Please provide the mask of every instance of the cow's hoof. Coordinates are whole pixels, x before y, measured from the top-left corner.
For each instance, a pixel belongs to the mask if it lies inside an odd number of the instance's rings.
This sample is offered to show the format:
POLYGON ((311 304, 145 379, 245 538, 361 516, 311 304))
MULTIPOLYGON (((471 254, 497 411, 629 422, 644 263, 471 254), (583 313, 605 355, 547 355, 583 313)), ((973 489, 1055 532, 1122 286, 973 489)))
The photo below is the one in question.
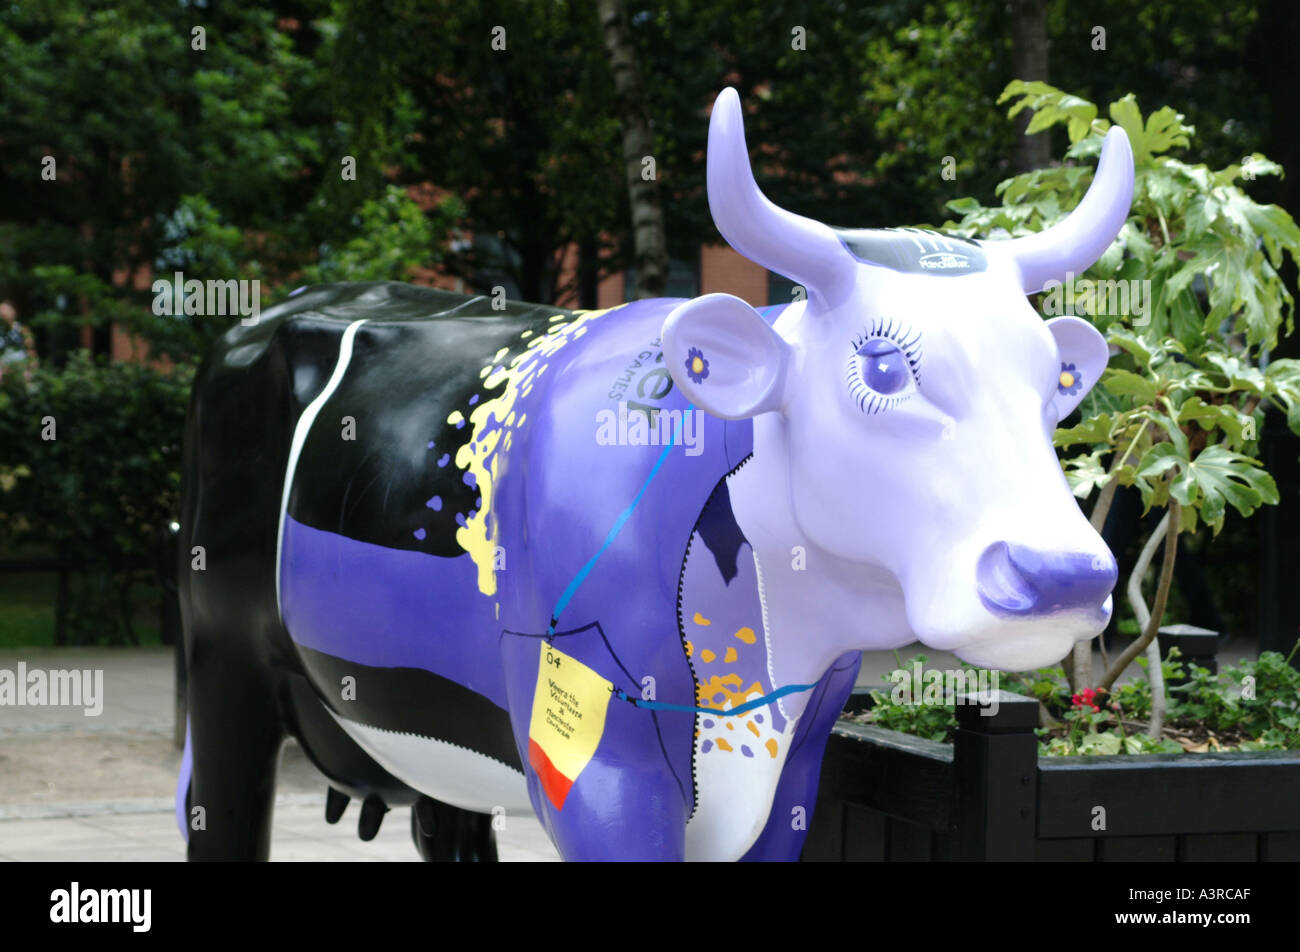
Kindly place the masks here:
POLYGON ((369 841, 374 839, 378 832, 382 823, 384 815, 388 812, 388 808, 380 797, 375 794, 370 794, 363 802, 361 809, 358 828, 358 835, 362 841, 369 841))
POLYGON ((325 808, 325 818, 328 824, 336 824, 343 814, 350 800, 349 796, 330 786, 327 790, 327 798, 325 808))

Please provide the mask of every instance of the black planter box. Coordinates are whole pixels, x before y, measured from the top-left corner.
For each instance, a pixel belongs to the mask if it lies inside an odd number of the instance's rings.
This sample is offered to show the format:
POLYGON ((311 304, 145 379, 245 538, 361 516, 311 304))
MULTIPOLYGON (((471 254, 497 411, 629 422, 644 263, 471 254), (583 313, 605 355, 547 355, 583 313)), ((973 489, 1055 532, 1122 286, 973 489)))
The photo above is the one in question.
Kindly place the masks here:
POLYGON ((1037 758, 1037 702, 1000 691, 996 715, 976 704, 958 705, 958 730, 953 744, 940 744, 888 730, 841 721, 832 731, 823 763, 818 799, 803 854, 804 861, 897 861, 981 860, 1054 861, 1293 861, 1300 860, 1300 751, 1037 758))

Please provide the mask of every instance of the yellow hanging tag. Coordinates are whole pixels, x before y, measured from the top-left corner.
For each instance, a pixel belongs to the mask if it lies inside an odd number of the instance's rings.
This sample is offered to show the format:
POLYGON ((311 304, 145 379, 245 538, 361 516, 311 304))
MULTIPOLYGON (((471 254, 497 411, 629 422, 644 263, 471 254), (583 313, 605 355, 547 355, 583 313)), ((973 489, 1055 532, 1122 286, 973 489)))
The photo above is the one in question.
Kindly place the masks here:
POLYGON ((613 685, 590 668, 543 640, 540 644, 539 670, 529 732, 529 763, 537 774, 548 798, 557 810, 561 809, 571 787, 593 756, 602 737, 613 685))

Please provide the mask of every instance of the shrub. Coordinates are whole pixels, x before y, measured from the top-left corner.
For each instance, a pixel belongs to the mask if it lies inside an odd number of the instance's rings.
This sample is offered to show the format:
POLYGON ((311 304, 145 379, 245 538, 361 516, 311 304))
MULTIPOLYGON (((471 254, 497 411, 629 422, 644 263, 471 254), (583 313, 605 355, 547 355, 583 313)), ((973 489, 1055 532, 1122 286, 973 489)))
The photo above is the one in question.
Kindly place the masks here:
POLYGON ((133 564, 153 564, 163 532, 179 511, 181 444, 193 368, 183 364, 167 371, 132 363, 96 362, 84 353, 75 354, 61 370, 39 365, 30 375, 10 374, 0 380, 0 546, 43 546, 58 558, 85 566, 80 582, 65 610, 69 640, 80 643, 117 643, 136 640, 131 624, 133 564))

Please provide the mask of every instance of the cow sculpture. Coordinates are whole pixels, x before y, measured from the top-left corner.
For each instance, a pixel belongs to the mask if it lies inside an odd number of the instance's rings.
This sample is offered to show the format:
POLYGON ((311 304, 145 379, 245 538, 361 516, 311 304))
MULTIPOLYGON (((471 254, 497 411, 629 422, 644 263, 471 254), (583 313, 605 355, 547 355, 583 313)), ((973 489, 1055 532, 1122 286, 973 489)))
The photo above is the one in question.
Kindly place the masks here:
POLYGON ((1064 223, 1030 237, 982 243, 918 230, 841 230, 780 210, 759 192, 749 166, 738 94, 727 88, 713 107, 706 164, 709 205, 720 232, 740 254, 806 287, 806 299, 760 312, 729 294, 639 302, 587 312, 456 295, 392 282, 311 287, 220 340, 196 382, 186 433, 181 592, 190 688, 188 738, 176 806, 191 858, 267 858, 278 751, 291 734, 330 781, 327 820, 359 797, 361 837, 373 837, 387 808, 411 804, 413 836, 425 858, 494 859, 493 819, 533 811, 565 859, 795 859, 800 855, 828 733, 855 680, 861 651, 922 642, 978 665, 1017 670, 1054 663, 1107 624, 1116 563, 1076 506, 1051 446, 1052 431, 1099 378, 1109 354, 1100 334, 1076 317, 1042 321, 1024 296, 1095 262, 1121 229, 1130 204, 1134 163, 1123 131, 1110 130, 1092 187, 1064 223))

